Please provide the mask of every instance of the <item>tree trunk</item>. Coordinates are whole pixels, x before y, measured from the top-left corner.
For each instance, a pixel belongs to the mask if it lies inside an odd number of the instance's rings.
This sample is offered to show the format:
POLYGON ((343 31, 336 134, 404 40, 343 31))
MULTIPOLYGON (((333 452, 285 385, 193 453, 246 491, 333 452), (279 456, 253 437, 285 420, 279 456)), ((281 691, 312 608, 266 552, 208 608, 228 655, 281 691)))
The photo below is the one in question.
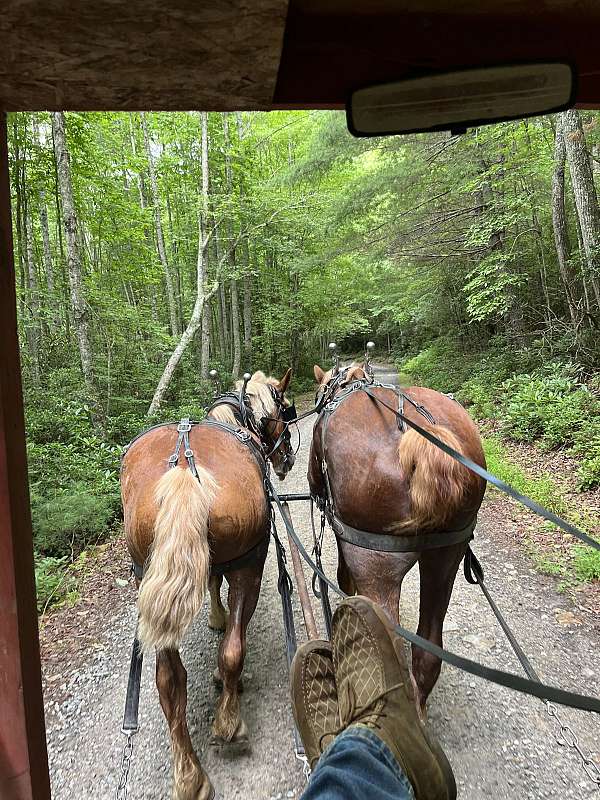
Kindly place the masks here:
POLYGON ((600 210, 594 184, 592 171, 580 114, 576 109, 571 109, 559 114, 565 141, 566 154, 571 176, 571 182, 579 221, 584 252, 590 278, 596 295, 600 294, 600 210))
POLYGON ((198 248, 196 278, 196 299, 190 320, 177 345, 170 357, 160 379, 146 415, 151 416, 159 410, 176 368, 183 354, 202 325, 202 355, 201 374, 206 370, 206 379, 208 379, 208 365, 210 342, 210 322, 206 323, 205 320, 210 320, 210 308, 209 301, 218 289, 218 283, 214 284, 210 292, 205 293, 206 271, 206 255, 208 248, 208 237, 205 233, 205 222, 208 217, 209 168, 208 163, 208 118, 206 112, 200 112, 202 131, 202 178, 201 201, 198 217, 198 248))
POLYGON ((231 319, 233 348, 232 371, 232 378, 236 379, 240 374, 241 351, 239 305, 236 271, 236 254, 233 246, 234 236, 234 226, 232 214, 233 204, 233 181, 231 163, 231 145, 229 131, 228 113, 224 111, 222 115, 224 138, 225 171, 226 181, 226 189, 229 201, 228 223, 227 227, 230 251, 229 263, 232 277, 230 282, 231 298, 231 319))
MULTIPOLYGON (((252 358, 252 278, 249 253, 249 246, 247 238, 244 238, 241 247, 242 252, 243 295, 244 358, 246 361, 246 368, 250 369, 252 358)), ((243 180, 240 183, 240 196, 241 224, 242 230, 247 225, 246 212, 246 204, 243 180)), ((246 132, 243 125, 243 120, 241 112, 236 112, 237 131, 240 142, 245 138, 246 132)))
POLYGON ((233 355, 232 378, 237 379, 240 373, 241 355, 240 326, 238 289, 236 279, 231 279, 231 300, 232 318, 233 340, 233 355))
MULTIPOLYGON (((243 278, 243 313, 244 335, 244 355, 250 366, 252 358, 252 277, 248 270, 243 278)), ((246 245, 246 253, 247 251, 247 243, 246 245)))
MULTIPOLYGON (((201 204, 199 219, 200 242, 202 242, 203 230, 208 227, 207 223, 209 218, 209 187, 208 136, 208 112, 199 112, 201 121, 202 137, 202 181, 201 204)), ((210 330, 211 316, 209 304, 204 302, 202 312, 201 359, 201 366, 200 375, 203 380, 208 380, 210 353, 210 330)), ((198 268, 197 280, 199 294, 204 291, 204 286, 207 276, 207 261, 205 257, 206 247, 199 247, 198 268)))
POLYGON ((67 147, 65 131, 65 117, 63 112, 52 112, 52 124, 57 171, 67 252, 67 266, 73 322, 78 343, 82 370, 87 391, 92 403, 96 424, 99 425, 99 401, 93 368, 93 360, 89 329, 89 314, 83 293, 82 282, 82 270, 77 239, 77 218, 73 198, 69 151, 67 147))
POLYGON ((156 239, 158 254, 165 276, 167 300, 171 332, 172 336, 177 336, 180 332, 175 295, 173 276, 167 259, 161 217, 158 188, 154 157, 152 152, 145 111, 140 114, 148 164, 155 224, 156 239))
POLYGON ((33 226, 29 203, 27 203, 25 210, 25 226, 27 277, 26 283, 28 294, 27 302, 29 322, 27 326, 27 340, 32 369, 32 377, 34 384, 39 385, 40 381, 40 312, 39 293, 34 251, 33 226))
POLYGON ((564 135, 561 123, 561 115, 558 115, 556 121, 554 158, 554 169, 552 183, 552 218, 556 250, 560 275, 567 300, 569 314, 574 325, 578 324, 576 307, 573 297, 568 263, 570 254, 570 248, 565 213, 564 181, 566 153, 564 135))

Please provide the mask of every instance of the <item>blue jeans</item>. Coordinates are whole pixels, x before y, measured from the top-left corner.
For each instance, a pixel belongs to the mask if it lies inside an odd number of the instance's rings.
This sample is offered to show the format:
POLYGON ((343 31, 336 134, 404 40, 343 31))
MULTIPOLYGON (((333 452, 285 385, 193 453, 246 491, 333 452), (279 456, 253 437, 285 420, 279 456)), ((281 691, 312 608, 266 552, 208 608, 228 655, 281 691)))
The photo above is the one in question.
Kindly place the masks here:
POLYGON ((360 726, 350 726, 336 738, 321 757, 300 800, 384 800, 414 800, 413 790, 406 776, 386 744, 367 728, 360 726))

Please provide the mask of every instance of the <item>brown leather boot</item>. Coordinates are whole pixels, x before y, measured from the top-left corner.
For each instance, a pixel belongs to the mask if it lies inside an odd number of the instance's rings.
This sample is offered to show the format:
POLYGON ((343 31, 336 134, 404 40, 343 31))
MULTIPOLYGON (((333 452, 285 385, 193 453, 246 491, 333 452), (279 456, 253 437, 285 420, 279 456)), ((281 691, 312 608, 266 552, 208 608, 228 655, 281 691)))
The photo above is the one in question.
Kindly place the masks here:
POLYGON ((333 669, 332 650, 331 644, 324 640, 312 640, 299 647, 291 665, 290 676, 292 707, 297 727, 304 745, 307 758, 312 770, 325 748, 332 742, 340 726, 340 722, 335 681, 333 669))
POLYGON ((355 725, 365 726, 386 743, 407 776, 414 789, 416 800, 456 800, 456 786, 452 770, 442 750, 417 714, 412 684, 402 643, 383 609, 365 597, 356 596, 343 601, 334 613, 332 641, 334 666, 340 717, 340 730, 355 725))

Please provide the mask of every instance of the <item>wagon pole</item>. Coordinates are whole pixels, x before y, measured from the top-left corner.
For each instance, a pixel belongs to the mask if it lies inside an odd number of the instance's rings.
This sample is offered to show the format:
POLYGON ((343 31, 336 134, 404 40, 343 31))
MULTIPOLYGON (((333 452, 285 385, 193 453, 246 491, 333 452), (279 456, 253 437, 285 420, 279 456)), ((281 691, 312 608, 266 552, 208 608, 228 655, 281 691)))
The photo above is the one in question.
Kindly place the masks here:
MULTIPOLYGON (((303 614, 305 626, 309 640, 319 639, 319 636, 309 595, 298 549, 295 543, 289 533, 289 528, 286 524, 286 528, 296 582, 298 594, 303 614)), ((291 528, 292 522, 288 502, 284 500, 281 505, 283 514, 286 521, 291 528)))

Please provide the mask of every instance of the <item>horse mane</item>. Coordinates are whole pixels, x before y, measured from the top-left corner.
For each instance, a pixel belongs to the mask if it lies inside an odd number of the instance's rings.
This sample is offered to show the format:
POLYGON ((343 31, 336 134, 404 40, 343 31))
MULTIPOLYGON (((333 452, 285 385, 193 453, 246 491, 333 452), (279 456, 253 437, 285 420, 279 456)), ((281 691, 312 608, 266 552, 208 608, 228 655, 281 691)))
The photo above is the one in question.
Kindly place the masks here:
MULTIPOLYGON (((274 416, 276 409, 276 404, 268 385, 276 386, 278 382, 276 378, 268 377, 261 371, 256 371, 252 376, 246 387, 246 392, 255 418, 258 425, 265 417, 274 416)), ((210 417, 218 421, 237 426, 238 422, 235 418, 233 409, 230 405, 223 403, 215 406, 210 413, 210 417)), ((235 384, 235 391, 239 393, 243 385, 243 380, 238 380, 235 384)))
POLYGON ((360 380, 365 378, 365 374, 364 365, 357 362, 353 362, 349 367, 343 382, 342 385, 348 384, 356 380, 360 380))

